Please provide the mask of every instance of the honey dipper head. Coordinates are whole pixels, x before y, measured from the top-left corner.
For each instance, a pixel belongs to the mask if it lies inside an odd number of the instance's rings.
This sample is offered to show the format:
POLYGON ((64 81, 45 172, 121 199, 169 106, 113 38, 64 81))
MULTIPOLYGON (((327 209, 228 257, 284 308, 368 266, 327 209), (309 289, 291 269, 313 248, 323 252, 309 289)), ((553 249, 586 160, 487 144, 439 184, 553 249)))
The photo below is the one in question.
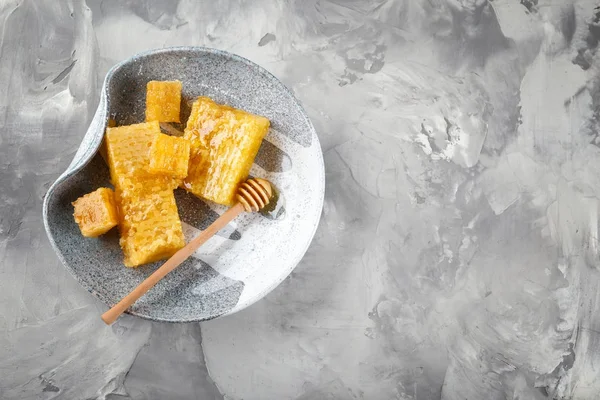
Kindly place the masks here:
POLYGON ((250 178, 239 186, 236 197, 237 201, 242 204, 246 212, 256 212, 262 209, 269 204, 273 195, 272 185, 266 180, 259 178, 250 178))

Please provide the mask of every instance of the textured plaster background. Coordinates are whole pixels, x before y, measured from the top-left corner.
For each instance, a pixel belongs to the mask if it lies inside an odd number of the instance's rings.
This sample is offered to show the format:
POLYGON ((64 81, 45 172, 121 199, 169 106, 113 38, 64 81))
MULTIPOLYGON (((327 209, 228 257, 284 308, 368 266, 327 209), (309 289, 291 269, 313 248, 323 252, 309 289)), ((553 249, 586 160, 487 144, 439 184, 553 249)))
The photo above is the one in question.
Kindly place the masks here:
POLYGON ((78 1, 4 0, 0 6, 0 399, 449 399, 597 399, 600 392, 600 287, 597 202, 600 196, 600 80, 597 50, 600 33, 600 14, 594 1, 513 0, 159 1, 78 1), (46 238, 40 216, 44 192, 71 160, 95 110, 103 76, 112 65, 142 50, 174 45, 204 45, 237 53, 268 68, 297 94, 315 124, 325 155, 327 189, 322 221, 314 241, 303 262, 285 282, 263 300, 237 315, 199 325, 160 324, 128 317, 108 328, 97 317, 104 308, 61 267, 46 238))

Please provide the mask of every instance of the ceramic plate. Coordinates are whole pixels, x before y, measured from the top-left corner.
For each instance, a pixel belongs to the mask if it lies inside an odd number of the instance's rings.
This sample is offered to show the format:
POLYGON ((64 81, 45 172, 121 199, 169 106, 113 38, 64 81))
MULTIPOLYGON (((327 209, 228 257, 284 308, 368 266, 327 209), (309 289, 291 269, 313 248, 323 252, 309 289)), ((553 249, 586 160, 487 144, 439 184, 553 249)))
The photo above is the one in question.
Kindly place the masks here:
MULTIPOLYGON (((183 82, 182 114, 189 114, 189 101, 199 96, 208 96, 219 102, 269 117, 271 128, 252 167, 251 175, 268 179, 278 187, 285 199, 285 217, 272 221, 258 214, 244 214, 202 247, 190 258, 139 300, 128 310, 131 314, 154 320, 179 322, 207 320, 239 311, 266 295, 286 277, 302 258, 316 230, 322 209, 324 190, 324 169, 321 148, 314 129, 305 112, 289 90, 267 71, 244 58, 218 50, 192 47, 181 47, 156 50, 137 55, 113 67, 105 79, 98 109, 72 163, 48 191, 44 203, 44 221, 48 236, 61 261, 83 286, 109 306, 113 305, 156 269, 161 263, 150 264, 134 269, 124 267, 116 229, 97 239, 83 238, 73 219, 71 203, 80 196, 102 186, 110 186, 108 169, 98 152, 109 118, 121 125, 143 122, 144 118, 146 83, 151 80, 179 80, 183 82)), ((178 189, 176 198, 187 242, 217 218, 225 209, 203 201, 178 189)))

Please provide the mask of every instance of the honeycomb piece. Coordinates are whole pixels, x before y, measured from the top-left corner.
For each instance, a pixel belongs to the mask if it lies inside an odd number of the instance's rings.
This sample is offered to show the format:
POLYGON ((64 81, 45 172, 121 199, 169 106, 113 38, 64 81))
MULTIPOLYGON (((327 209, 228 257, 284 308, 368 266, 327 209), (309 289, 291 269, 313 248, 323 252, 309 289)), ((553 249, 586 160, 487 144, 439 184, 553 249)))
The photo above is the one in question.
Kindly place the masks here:
POLYGON ((160 128, 158 122, 143 123, 125 126, 107 128, 105 139, 111 174, 111 179, 116 183, 118 177, 129 176, 139 176, 141 177, 150 175, 148 170, 149 164, 148 152, 155 136, 160 133, 160 128))
POLYGON ((156 135, 160 134, 160 128, 158 122, 153 122, 136 124, 111 128, 107 128, 105 139, 108 158, 108 162, 112 181, 115 187, 120 185, 120 180, 125 179, 131 180, 132 176, 138 179, 143 179, 150 178, 154 181, 159 181, 164 183, 165 187, 176 188, 181 181, 167 176, 161 177, 150 172, 150 161, 149 152, 153 141, 156 135))
POLYGON ((170 176, 181 179, 187 177, 190 152, 190 142, 182 138, 169 136, 161 133, 155 136, 151 146, 149 156, 150 160, 149 167, 149 171, 155 174, 170 176))
POLYGON ((180 123, 180 107, 182 83, 179 81, 151 81, 147 83, 146 102, 146 121, 173 122, 180 123))
POLYGON ((185 245, 181 224, 173 192, 171 188, 165 189, 159 184, 153 185, 152 181, 142 180, 136 182, 137 189, 132 191, 122 191, 117 188, 117 198, 120 205, 122 216, 119 227, 121 236, 120 243, 125 256, 124 265, 133 267, 170 257, 185 245))
POLYGON ((97 237, 107 232, 117 225, 118 221, 114 198, 114 192, 108 188, 100 188, 79 198, 71 204, 74 206, 74 218, 80 229, 83 236, 88 237, 97 237))
POLYGON ((173 191, 180 181, 170 176, 153 175, 149 170, 150 160, 149 154, 153 139, 161 133, 158 122, 154 122, 138 124, 107 129, 106 142, 111 178, 115 187, 116 199, 119 209, 119 227, 121 235, 120 243, 124 253, 126 266, 133 267, 168 257, 185 245, 181 224, 175 203, 173 191))
POLYGON ((194 103, 183 137, 191 142, 191 152, 187 178, 183 182, 183 187, 195 195, 219 204, 230 205, 234 202, 236 190, 239 184, 246 179, 256 155, 271 124, 267 118, 253 114, 224 105, 217 104, 208 97, 199 97, 194 103))

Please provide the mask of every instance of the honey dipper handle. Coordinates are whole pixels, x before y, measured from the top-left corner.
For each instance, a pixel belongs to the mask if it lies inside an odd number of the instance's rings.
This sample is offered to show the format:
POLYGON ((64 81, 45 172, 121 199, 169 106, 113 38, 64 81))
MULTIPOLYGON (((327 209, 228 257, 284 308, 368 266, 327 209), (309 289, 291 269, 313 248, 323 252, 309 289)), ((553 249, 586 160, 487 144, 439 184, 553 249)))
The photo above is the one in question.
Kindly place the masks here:
POLYGON ((102 315, 102 320, 109 325, 113 323, 121 314, 150 289, 157 284, 160 280, 184 261, 205 242, 245 210, 242 204, 238 203, 229 209, 195 238, 172 256, 159 268, 132 291, 114 306, 102 315))

